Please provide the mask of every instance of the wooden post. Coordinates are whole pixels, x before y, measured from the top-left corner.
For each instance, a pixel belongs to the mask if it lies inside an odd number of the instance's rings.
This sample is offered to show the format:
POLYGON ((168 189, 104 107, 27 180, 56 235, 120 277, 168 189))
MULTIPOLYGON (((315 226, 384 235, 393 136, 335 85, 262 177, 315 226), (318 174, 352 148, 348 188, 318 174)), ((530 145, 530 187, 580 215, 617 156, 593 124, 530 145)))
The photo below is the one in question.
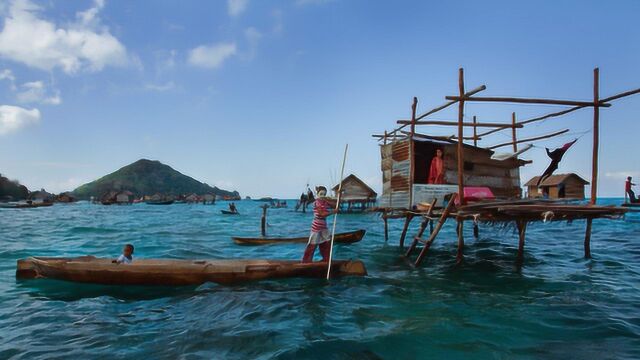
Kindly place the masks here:
POLYGON ((522 264, 523 263, 524 253, 525 237, 526 233, 527 222, 523 220, 516 220, 517 229, 518 229, 519 238, 519 242, 517 258, 517 262, 518 264, 522 264))
POLYGON ((597 189, 598 167, 598 158, 599 136, 599 68, 594 68, 594 87, 593 91, 594 99, 594 103, 593 110, 594 108, 593 129, 593 143, 592 166, 591 193, 590 205, 595 205, 597 198, 597 189))
POLYGON ((389 234, 388 229, 388 225, 387 210, 384 210, 383 214, 384 226, 384 232, 385 242, 389 241, 388 240, 389 234))
POLYGON ((477 221, 474 221, 473 226, 473 235, 475 239, 478 239, 479 237, 479 225, 477 221))
POLYGON ((592 223, 593 219, 591 218, 587 218, 584 245, 584 254, 585 258, 590 259, 591 257, 590 244, 592 228, 592 223))
POLYGON ((512 131, 513 147, 513 151, 514 153, 517 152, 517 145, 516 126, 516 113, 514 112, 512 112, 512 131))
POLYGON ((403 229, 400 239, 400 243, 399 244, 400 248, 403 248, 405 239, 408 229, 410 223, 413 217, 413 216, 411 213, 407 213, 404 226, 403 229))
POLYGON ((265 204, 260 207, 263 209, 263 213, 261 219, 261 233, 262 237, 266 237, 266 216, 268 205, 265 204))
POLYGON ((415 147, 414 140, 416 120, 416 112, 418 100, 416 96, 415 98, 414 96, 412 105, 411 126, 411 132, 409 140, 410 141, 409 152, 410 171, 409 188, 409 201, 408 208, 412 210, 413 204, 413 186, 415 178, 415 147))
POLYGON ((460 99, 459 101, 458 128, 457 161, 458 179, 458 193, 460 200, 461 206, 466 204, 464 197, 464 165, 463 134, 463 127, 464 105, 465 101, 464 96, 464 72, 463 68, 459 68, 459 87, 460 99))
POLYGON ((449 201, 433 231, 431 233, 429 239, 425 243, 425 245, 418 256, 415 262, 415 266, 419 266, 423 260, 424 257, 428 251, 442 227, 446 221, 452 209, 453 209, 457 194, 453 193, 449 201))
POLYGON ((476 116, 474 114, 473 119, 473 135, 474 147, 477 147, 478 136, 477 133, 477 128, 476 124, 477 124, 476 116))
POLYGON ((457 252, 456 263, 459 264, 463 261, 464 235, 463 237, 463 218, 462 220, 461 218, 457 220, 458 242, 458 247, 457 252))

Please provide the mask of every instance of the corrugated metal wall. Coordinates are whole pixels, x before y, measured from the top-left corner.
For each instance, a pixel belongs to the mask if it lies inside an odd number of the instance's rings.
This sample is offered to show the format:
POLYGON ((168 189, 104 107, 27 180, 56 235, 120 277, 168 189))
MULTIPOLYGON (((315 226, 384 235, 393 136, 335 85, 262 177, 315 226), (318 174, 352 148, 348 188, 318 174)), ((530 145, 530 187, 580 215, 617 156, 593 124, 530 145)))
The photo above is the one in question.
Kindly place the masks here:
POLYGON ((381 167, 383 174, 383 194, 381 195, 379 205, 382 207, 405 208, 409 208, 410 186, 410 140, 400 140, 381 146, 381 167))

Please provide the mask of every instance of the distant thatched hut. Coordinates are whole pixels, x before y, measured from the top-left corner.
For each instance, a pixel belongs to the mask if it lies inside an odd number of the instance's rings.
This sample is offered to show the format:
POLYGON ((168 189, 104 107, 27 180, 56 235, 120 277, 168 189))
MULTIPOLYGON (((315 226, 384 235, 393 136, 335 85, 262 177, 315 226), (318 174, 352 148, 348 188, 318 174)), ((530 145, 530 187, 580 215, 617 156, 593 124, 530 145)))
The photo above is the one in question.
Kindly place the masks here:
POLYGON ((61 203, 69 203, 77 201, 76 197, 70 192, 63 192, 56 196, 56 197, 55 201, 61 203))
POLYGON ((197 203, 201 201, 201 199, 197 194, 193 193, 185 197, 185 202, 190 203, 197 203))
POLYGON ((134 199, 134 195, 132 192, 128 191, 124 191, 118 192, 115 198, 117 204, 128 204, 132 203, 134 199))
POLYGON ((205 204, 209 203, 210 204, 215 204, 216 199, 216 195, 214 194, 206 194, 202 196, 203 203, 205 204))
MULTIPOLYGON (((351 174, 342 181, 342 190, 340 212, 359 212, 364 211, 373 206, 376 202, 377 194, 375 191, 355 175, 351 174)), ((337 197, 337 195, 340 184, 336 184, 332 190, 337 197)))
POLYGON ((568 174, 563 174, 553 175, 547 178, 537 187, 537 183, 540 177, 536 176, 529 180, 526 184, 528 191, 528 198, 542 198, 559 199, 563 198, 584 199, 585 195, 585 186, 590 183, 574 173, 570 173, 568 174))

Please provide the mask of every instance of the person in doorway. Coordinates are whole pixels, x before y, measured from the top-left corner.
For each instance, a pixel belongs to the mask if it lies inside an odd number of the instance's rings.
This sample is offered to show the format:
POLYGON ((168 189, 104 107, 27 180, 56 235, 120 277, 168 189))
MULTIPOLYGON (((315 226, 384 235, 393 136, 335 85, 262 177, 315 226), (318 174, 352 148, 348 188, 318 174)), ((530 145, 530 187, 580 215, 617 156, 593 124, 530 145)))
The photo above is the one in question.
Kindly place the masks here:
POLYGON ((330 238, 331 236, 327 226, 326 218, 334 212, 331 209, 331 203, 326 196, 328 190, 323 186, 318 186, 316 189, 317 197, 314 203, 314 217, 311 226, 311 231, 308 243, 301 262, 308 263, 312 262, 316 247, 319 247, 323 262, 327 262, 329 260, 330 246, 330 238))
POLYGON ((443 152, 441 148, 436 149, 436 154, 431 161, 428 177, 428 184, 444 184, 444 169, 443 152))
POLYGON ((626 181, 625 184, 625 192, 629 197, 629 201, 632 203, 637 203, 638 201, 633 190, 632 191, 632 186, 637 185, 634 183, 632 183, 632 177, 628 176, 626 181))

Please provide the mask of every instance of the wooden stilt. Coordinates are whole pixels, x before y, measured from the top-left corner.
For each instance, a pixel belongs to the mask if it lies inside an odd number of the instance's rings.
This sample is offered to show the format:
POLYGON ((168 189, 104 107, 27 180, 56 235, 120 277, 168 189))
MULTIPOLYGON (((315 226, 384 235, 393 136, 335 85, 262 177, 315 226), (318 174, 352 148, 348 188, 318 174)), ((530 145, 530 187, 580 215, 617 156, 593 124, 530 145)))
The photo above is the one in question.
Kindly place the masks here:
POLYGON ((404 247, 404 243, 408 229, 410 223, 413 217, 413 215, 409 213, 407 213, 404 226, 403 229, 400 239, 400 243, 399 244, 400 248, 402 248, 404 247))
MULTIPOLYGON (((454 193, 448 203, 430 236, 428 240, 426 241, 424 246, 417 258, 415 262, 415 266, 419 266, 423 260, 424 257, 437 236, 454 206, 455 201, 458 195, 454 193)), ((420 240, 418 238, 414 239, 414 243, 420 240)))
POLYGON ((474 221, 473 226, 473 235, 475 239, 478 239, 479 237, 479 223, 474 221))
POLYGON ((518 249, 517 260, 518 264, 522 264, 523 262, 524 254, 525 236, 526 232, 527 222, 523 220, 517 220, 516 223, 518 229, 519 237, 519 245, 518 249))
POLYGON ((592 228, 592 223, 593 219, 592 218, 588 218, 587 220, 584 244, 584 254, 585 258, 590 259, 591 257, 590 244, 592 228))
POLYGON ((462 219, 458 219, 457 223, 458 239, 458 245, 456 261, 459 265, 463 260, 464 237, 463 232, 463 225, 464 223, 462 219))
POLYGON ((385 242, 387 242, 389 237, 388 226, 388 222, 387 213, 386 209, 383 214, 384 228, 384 236, 385 242))
POLYGON ((263 210, 263 213, 261 219, 261 233, 262 237, 266 237, 266 217, 268 205, 267 206, 266 204, 261 206, 263 210))

